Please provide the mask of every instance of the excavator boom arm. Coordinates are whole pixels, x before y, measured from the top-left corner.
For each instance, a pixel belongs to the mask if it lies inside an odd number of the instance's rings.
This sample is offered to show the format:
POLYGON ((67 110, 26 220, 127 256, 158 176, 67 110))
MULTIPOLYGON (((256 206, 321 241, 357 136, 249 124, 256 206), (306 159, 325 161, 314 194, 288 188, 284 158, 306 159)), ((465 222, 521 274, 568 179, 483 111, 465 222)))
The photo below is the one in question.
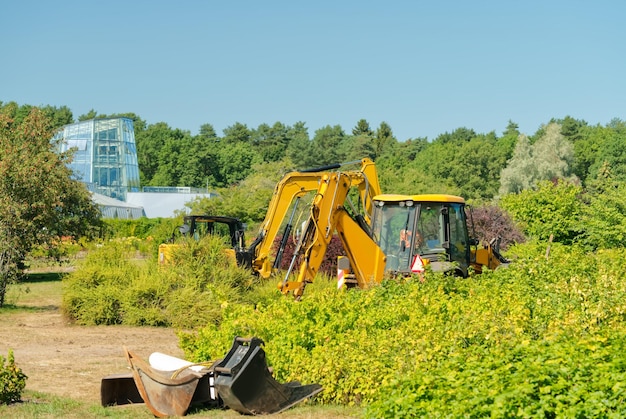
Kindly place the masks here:
POLYGON ((338 232, 345 250, 352 265, 360 287, 365 287, 369 284, 381 282, 384 274, 385 260, 385 255, 374 241, 348 213, 343 205, 353 183, 360 184, 360 180, 344 173, 331 173, 323 176, 318 190, 311 206, 311 214, 295 255, 301 257, 300 269, 296 281, 288 281, 289 271, 282 284, 281 291, 286 294, 292 292, 297 299, 303 294, 306 284, 312 282, 319 271, 333 234, 338 232))
MULTIPOLYGON (((356 187, 365 212, 364 216, 367 223, 370 223, 373 197, 381 193, 377 172, 374 162, 367 158, 360 160, 361 166, 359 171, 329 172, 324 170, 339 168, 343 165, 353 164, 358 162, 352 162, 303 171, 289 172, 276 186, 272 199, 269 204, 265 219, 260 227, 259 236, 247 251, 252 261, 252 269, 264 278, 268 278, 272 273, 273 268, 270 259, 274 242, 293 202, 311 192, 318 191, 321 186, 322 179, 330 175, 340 175, 349 179, 350 187, 356 187)), ((347 190, 345 195, 337 201, 342 205, 347 195, 347 190)))

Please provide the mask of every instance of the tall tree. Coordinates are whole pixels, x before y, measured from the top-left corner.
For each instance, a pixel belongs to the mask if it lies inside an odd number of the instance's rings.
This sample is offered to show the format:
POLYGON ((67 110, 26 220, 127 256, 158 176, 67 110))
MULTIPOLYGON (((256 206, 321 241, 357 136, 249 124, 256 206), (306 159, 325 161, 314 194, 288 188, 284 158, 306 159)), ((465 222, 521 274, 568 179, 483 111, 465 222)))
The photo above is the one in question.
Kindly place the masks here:
POLYGON ((60 128, 66 125, 74 123, 72 111, 66 106, 63 106, 59 108, 51 106, 46 106, 41 108, 44 113, 51 121, 53 128, 60 128))
POLYGON ((164 144, 158 151, 158 165, 153 177, 149 184, 153 186, 201 186, 199 185, 186 185, 181 182, 182 174, 188 171, 195 172, 199 163, 191 145, 191 136, 188 131, 177 129, 167 129, 162 131, 164 138, 164 144))
POLYGON ((500 195, 504 195, 508 193, 519 193, 521 190, 536 186, 539 181, 550 180, 554 181, 558 179, 571 180, 578 180, 572 174, 572 167, 574 152, 573 146, 561 133, 561 126, 553 122, 542 128, 540 136, 532 146, 525 135, 520 136, 513 155, 506 168, 502 170, 501 178, 500 195))
POLYGON ((507 127, 501 136, 497 140, 496 146, 503 151, 507 161, 512 157, 513 151, 520 133, 518 124, 514 123, 515 122, 509 120, 507 127))
POLYGON ((254 171, 253 166, 262 162, 260 155, 252 148, 248 144, 241 143, 228 143, 221 146, 218 152, 218 164, 220 175, 221 184, 218 186, 231 186, 236 184, 244 179, 254 171))
POLYGON ((376 131, 373 142, 373 149, 374 153, 373 158, 376 159, 382 155, 392 143, 396 141, 394 136, 390 125, 383 121, 379 126, 376 131))
POLYGON ((252 142, 255 147, 262 158, 264 162, 274 162, 279 161, 285 157, 288 144, 289 144, 288 127, 281 123, 277 122, 271 127, 267 124, 261 124, 252 134, 252 142))
POLYGON ((573 159, 573 146, 571 142, 567 141, 561 132, 561 125, 554 123, 550 123, 546 128, 545 134, 533 145, 533 157, 537 170, 538 180, 552 180, 569 178, 571 174, 571 167, 573 159))
POLYGON ((308 167, 312 167, 343 162, 345 158, 344 154, 340 150, 340 145, 345 136, 343 129, 338 125, 332 126, 328 125, 317 130, 311 144, 310 149, 306 156, 305 163, 308 167))
POLYGON ((213 125, 209 124, 202 124, 200 128, 199 133, 198 135, 202 138, 207 139, 216 139, 217 135, 213 125))
POLYGON ((530 188, 537 177, 536 170, 532 160, 532 149, 528 136, 521 134, 518 139, 512 157, 508 162, 506 167, 502 171, 500 177, 500 185, 499 194, 502 196, 511 193, 517 193, 530 188))
POLYGON ((500 172, 506 165, 506 149, 497 145, 498 141, 494 132, 484 135, 479 135, 468 142, 461 143, 456 149, 454 160, 448 171, 448 176, 460 190, 463 197, 476 199, 480 198, 491 199, 497 194, 500 184, 500 172))
POLYGON ((586 144, 587 148, 577 147, 578 163, 586 156, 593 156, 593 160, 589 163, 590 157, 587 161, 589 174, 594 178, 599 172, 600 167, 606 163, 610 169, 615 180, 622 181, 626 181, 626 122, 619 120, 614 120, 605 127, 596 127, 585 141, 581 141, 575 145, 586 144), (587 154, 583 153, 587 150, 587 154))
MULTIPOLYGON (((409 139, 403 142, 392 143, 392 146, 385 153, 385 160, 386 164, 398 167, 402 167, 415 160, 418 155, 428 147, 430 143, 428 141, 425 137, 420 137, 422 138, 409 139)), ((380 157, 377 161, 377 165, 381 161, 380 157)))
POLYGON ((78 117, 78 121, 84 121, 94 119, 98 116, 98 112, 96 110, 92 109, 85 114, 81 115, 78 117))
POLYGON ((338 154, 344 156, 345 161, 351 161, 360 159, 365 157, 373 159, 375 157, 373 141, 374 137, 374 133, 365 119, 360 119, 352 130, 352 135, 348 135, 344 136, 338 146, 338 154))
POLYGON ((516 138, 520 135, 519 129, 519 125, 513 121, 509 120, 506 128, 504 132, 503 131, 503 136, 513 136, 516 138))
POLYGON ((561 134, 569 141, 574 144, 585 137, 585 128, 588 126, 586 122, 582 120, 577 120, 567 115, 565 118, 559 121, 554 121, 561 126, 561 134))
POLYGON ((338 154, 342 156, 345 161, 350 161, 359 160, 366 157, 371 159, 375 159, 375 154, 373 137, 367 135, 362 134, 355 136, 345 136, 338 147, 338 154))
POLYGON ((201 126, 199 134, 193 138, 190 148, 190 152, 195 160, 192 164, 192 168, 196 174, 192 176, 198 179, 195 181, 189 179, 187 174, 183 173, 182 183, 192 186, 205 186, 208 188, 214 188, 221 183, 220 179, 218 163, 218 152, 220 140, 217 136, 216 132, 211 124, 205 124, 201 126))
POLYGON ((142 185, 148 185, 152 184, 152 180, 157 172, 160 163, 159 158, 160 153, 166 142, 166 139, 171 136, 171 129, 164 121, 158 123, 149 125, 145 130, 136 134, 136 145, 142 185))
POLYGON ((0 114, 0 147, 3 151, 0 155, 0 306, 4 305, 4 299, 7 287, 11 283, 19 279, 21 272, 21 265, 27 253, 37 244, 48 244, 62 236, 87 236, 95 234, 99 221, 99 212, 84 184, 72 179, 72 174, 67 165, 71 158, 71 154, 58 154, 51 140, 53 134, 52 123, 40 109, 35 108, 19 123, 5 114, 0 114))
POLYGON ((355 136, 363 135, 368 136, 372 136, 375 134, 374 133, 370 127, 369 123, 364 119, 360 119, 357 123, 357 124, 352 130, 352 134, 355 136))
POLYGON ((238 122, 224 129, 223 133, 224 133, 222 140, 224 143, 229 144, 242 143, 247 144, 251 143, 252 139, 252 133, 250 129, 244 124, 238 122))
POLYGON ((292 162, 295 167, 302 168, 306 167, 306 161, 311 143, 305 123, 300 121, 296 123, 289 129, 287 134, 290 139, 286 151, 286 157, 292 162))
POLYGON ((451 133, 447 132, 438 136, 432 143, 449 143, 469 141, 477 135, 474 130, 463 127, 459 127, 451 133))

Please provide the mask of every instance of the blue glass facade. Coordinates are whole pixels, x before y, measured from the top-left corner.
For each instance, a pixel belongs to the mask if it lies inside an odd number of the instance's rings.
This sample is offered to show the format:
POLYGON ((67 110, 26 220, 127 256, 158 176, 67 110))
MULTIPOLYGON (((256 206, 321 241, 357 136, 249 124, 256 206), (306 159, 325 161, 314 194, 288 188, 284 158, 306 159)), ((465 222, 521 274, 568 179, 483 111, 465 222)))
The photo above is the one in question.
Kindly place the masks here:
POLYGON ((132 120, 127 118, 111 118, 84 121, 66 126, 55 135, 55 140, 59 140, 59 150, 63 152, 74 148, 73 160, 69 165, 77 179, 87 184, 89 190, 104 195, 121 200, 126 200, 126 192, 138 192, 140 188, 139 171, 133 124, 132 120))

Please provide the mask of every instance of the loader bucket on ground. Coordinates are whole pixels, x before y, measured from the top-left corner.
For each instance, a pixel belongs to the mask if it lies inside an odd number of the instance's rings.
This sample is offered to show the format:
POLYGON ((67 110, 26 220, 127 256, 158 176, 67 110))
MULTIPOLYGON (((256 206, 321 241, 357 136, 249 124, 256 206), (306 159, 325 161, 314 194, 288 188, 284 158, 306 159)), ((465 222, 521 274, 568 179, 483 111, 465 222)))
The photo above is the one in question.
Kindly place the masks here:
POLYGON ((172 378, 171 373, 156 370, 147 363, 130 351, 126 350, 127 359, 132 369, 133 377, 138 391, 149 410, 157 417, 176 416, 182 416, 186 414, 193 400, 199 402, 205 402, 210 401, 208 385, 208 374, 202 374, 189 369, 182 371, 179 376, 172 378))
POLYGON ((215 387, 225 406, 244 414, 269 414, 281 412, 310 397, 320 392, 323 388, 317 384, 305 385, 295 382, 284 384, 278 383, 272 376, 267 365, 264 350, 260 347, 263 343, 259 338, 245 339, 236 337, 230 351, 222 361, 215 366, 215 387))
POLYGON ((143 401, 135 383, 132 373, 124 373, 122 374, 114 374, 104 377, 101 381, 101 402, 102 406, 110 406, 143 403, 143 401))

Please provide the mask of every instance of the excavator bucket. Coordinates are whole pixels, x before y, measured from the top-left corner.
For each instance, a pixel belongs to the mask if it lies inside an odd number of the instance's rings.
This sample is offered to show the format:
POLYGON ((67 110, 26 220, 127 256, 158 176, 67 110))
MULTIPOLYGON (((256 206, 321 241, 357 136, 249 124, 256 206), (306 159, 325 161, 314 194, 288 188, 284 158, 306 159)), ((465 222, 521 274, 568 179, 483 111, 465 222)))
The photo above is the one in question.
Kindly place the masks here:
POLYGON ((120 374, 113 374, 102 378, 101 385, 101 401, 103 407, 131 404, 143 403, 143 400, 140 395, 131 373, 124 373, 120 374))
POLYGON ((192 401, 205 402, 209 401, 208 380, 208 374, 203 374, 188 368, 180 371, 180 375, 175 377, 169 372, 157 370, 130 351, 126 350, 127 359, 132 369, 132 375, 138 391, 149 410, 157 417, 178 416, 184 416, 191 405, 192 401))
POLYGON ((280 384, 273 378, 266 362, 265 353, 261 346, 264 342, 257 338, 245 339, 236 337, 229 352, 223 360, 215 366, 215 387, 225 406, 244 414, 271 414, 281 412, 310 397, 320 392, 323 388, 317 384, 305 385, 295 382, 280 384))

